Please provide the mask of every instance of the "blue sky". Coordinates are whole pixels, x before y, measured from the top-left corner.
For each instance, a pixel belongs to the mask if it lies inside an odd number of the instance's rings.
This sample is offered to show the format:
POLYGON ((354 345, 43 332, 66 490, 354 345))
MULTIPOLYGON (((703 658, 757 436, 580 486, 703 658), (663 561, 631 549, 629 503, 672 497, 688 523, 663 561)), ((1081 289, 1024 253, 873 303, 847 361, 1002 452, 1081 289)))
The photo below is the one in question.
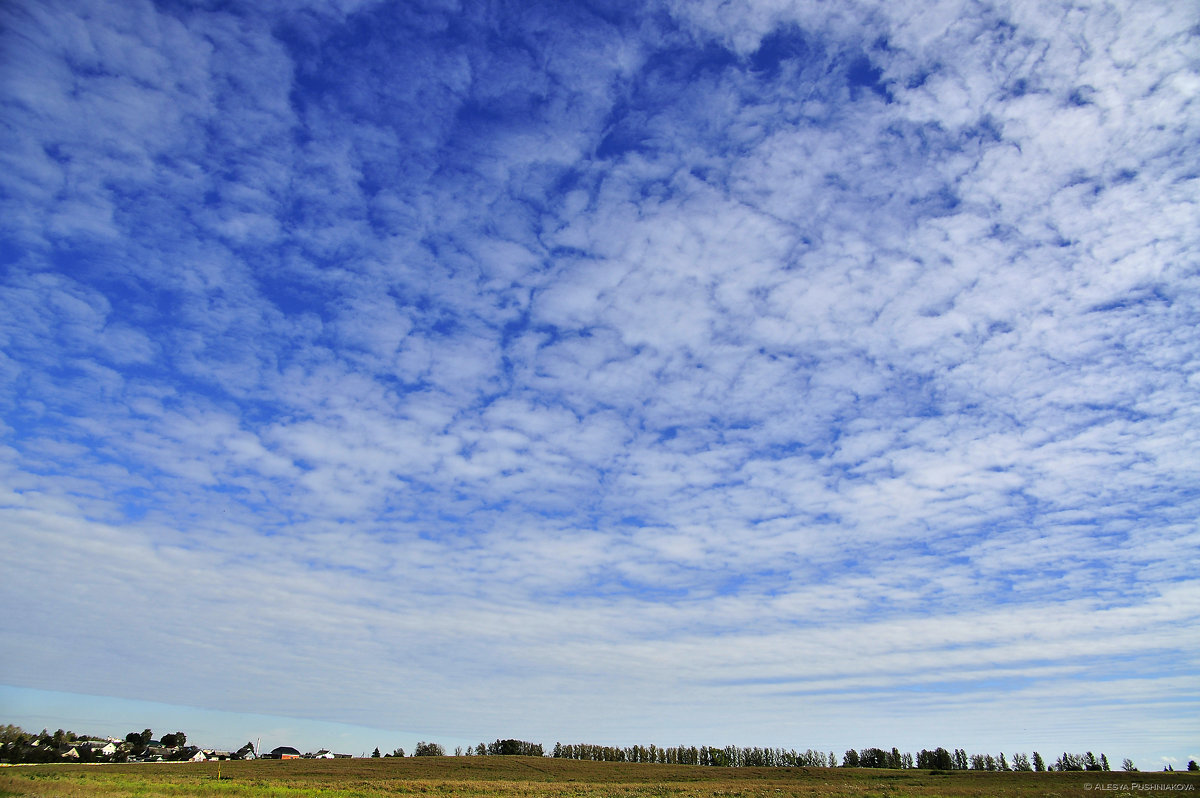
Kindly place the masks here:
POLYGON ((97 714, 178 713, 235 746, 262 724, 318 748, 323 734, 395 747, 424 739, 776 745, 804 749, 963 747, 971 751, 1102 751, 1150 767, 1200 754, 1200 550, 1200 162, 1200 17, 1188 3, 718 3, 77 2, 8 2, 0 10, 0 587, 0 698, 25 723, 118 733, 97 714))

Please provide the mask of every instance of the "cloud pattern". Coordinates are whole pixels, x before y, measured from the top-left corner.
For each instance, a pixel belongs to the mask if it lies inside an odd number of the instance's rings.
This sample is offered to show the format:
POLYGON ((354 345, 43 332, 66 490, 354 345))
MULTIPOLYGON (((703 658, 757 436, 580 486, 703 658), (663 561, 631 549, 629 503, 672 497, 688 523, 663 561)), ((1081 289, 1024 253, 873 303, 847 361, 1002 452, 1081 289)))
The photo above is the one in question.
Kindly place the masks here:
POLYGON ((0 522, 6 542, 3 683, 84 692, 464 736, 791 744, 818 747, 876 744, 1079 747, 1114 717, 1138 719, 1095 745, 1180 755, 1196 719, 1200 449, 1197 15, 1180 3, 660 3, 348 2, 196 4, 12 3, 0 10, 3 133, 0 222, 0 522))

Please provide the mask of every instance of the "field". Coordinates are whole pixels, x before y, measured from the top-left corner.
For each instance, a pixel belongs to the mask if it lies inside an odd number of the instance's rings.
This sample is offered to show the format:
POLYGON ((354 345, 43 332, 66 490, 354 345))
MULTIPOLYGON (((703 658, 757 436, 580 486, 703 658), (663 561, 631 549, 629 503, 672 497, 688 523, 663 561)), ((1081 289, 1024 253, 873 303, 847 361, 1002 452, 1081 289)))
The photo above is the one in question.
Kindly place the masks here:
POLYGON ((147 798, 226 795, 230 798, 372 798, 390 796, 537 798, 785 798, 789 796, 840 796, 892 798, 948 796, 1017 796, 1065 798, 1100 795, 1114 796, 1183 795, 1200 797, 1200 775, 1181 773, 1006 773, 810 768, 728 768, 584 762, 526 757, 426 757, 399 759, 314 760, 116 765, 51 765, 17 766, 0 769, 0 798, 11 796, 99 796, 147 798))

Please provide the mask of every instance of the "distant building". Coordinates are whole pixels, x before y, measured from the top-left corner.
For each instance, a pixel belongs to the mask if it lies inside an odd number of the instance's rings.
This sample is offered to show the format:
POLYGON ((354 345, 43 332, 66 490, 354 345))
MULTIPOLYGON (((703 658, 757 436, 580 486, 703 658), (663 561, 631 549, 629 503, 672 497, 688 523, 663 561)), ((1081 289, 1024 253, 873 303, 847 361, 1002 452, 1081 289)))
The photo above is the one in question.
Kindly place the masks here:
POLYGON ((81 750, 87 750, 92 754, 98 756, 111 757, 118 751, 118 745, 110 740, 90 739, 86 739, 78 742, 75 746, 81 750))
POLYGON ((298 749, 288 746, 281 746, 273 749, 270 753, 261 755, 260 758, 269 759, 298 759, 302 756, 298 749))
POLYGON ((147 747, 143 760, 153 762, 166 761, 171 755, 175 753, 178 749, 163 746, 159 743, 152 742, 147 747))

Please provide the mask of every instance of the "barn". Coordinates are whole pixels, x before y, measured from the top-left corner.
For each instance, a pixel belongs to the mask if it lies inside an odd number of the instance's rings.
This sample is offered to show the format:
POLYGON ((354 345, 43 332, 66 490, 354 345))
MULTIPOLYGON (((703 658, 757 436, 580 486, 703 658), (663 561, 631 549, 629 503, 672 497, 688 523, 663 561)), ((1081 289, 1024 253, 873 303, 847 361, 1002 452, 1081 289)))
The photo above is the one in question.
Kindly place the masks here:
POLYGON ((275 748, 268 754, 262 756, 261 758, 282 759, 297 759, 301 758, 301 753, 295 748, 287 746, 281 746, 275 748))

